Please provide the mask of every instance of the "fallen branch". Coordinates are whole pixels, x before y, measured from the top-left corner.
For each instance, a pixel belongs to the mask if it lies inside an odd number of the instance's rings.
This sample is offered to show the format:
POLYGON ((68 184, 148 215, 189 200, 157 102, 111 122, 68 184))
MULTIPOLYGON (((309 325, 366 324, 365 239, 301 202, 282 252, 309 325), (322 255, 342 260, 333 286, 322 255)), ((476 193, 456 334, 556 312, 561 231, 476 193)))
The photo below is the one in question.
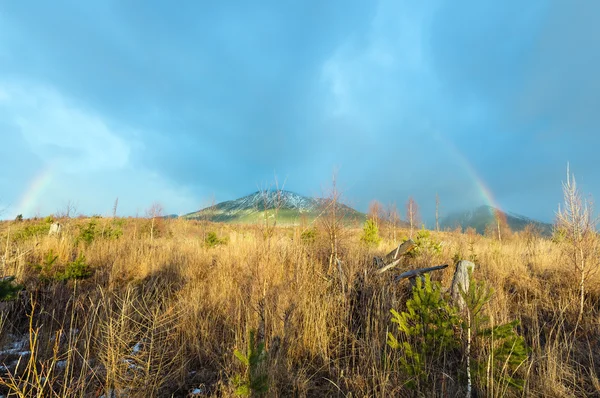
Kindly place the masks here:
POLYGON ((396 260, 390 264, 387 265, 377 270, 377 273, 380 274, 392 268, 393 268, 400 263, 401 259, 398 259, 396 260))
POLYGON ((406 254, 408 252, 415 246, 415 242, 411 239, 408 239, 408 240, 399 245, 396 249, 393 250, 384 257, 384 259, 385 263, 389 263, 396 260, 400 259, 401 256, 406 254))
POLYGON ((401 244, 395 249, 388 253, 383 259, 379 257, 374 257, 374 263, 378 269, 376 273, 380 274, 394 267, 400 263, 401 257, 407 253, 415 246, 415 242, 410 239, 401 244))
POLYGON ((395 281, 397 282, 403 279, 411 279, 421 275, 429 272, 443 269, 449 266, 447 265, 449 264, 445 264, 443 265, 442 265, 431 267, 407 271, 395 277, 395 281))

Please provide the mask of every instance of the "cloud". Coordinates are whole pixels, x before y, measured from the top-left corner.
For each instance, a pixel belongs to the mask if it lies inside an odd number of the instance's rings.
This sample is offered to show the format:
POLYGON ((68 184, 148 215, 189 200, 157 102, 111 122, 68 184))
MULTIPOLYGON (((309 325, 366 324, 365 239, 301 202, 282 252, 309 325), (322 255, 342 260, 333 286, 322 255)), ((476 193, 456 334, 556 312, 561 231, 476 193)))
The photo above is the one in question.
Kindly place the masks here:
POLYGON ((115 199, 119 198, 118 214, 145 216, 145 211, 155 202, 161 203, 166 214, 177 214, 190 212, 200 207, 202 203, 188 188, 181 186, 175 186, 156 173, 131 167, 127 167, 118 171, 94 172, 83 175, 55 175, 51 184, 44 192, 43 198, 37 201, 31 209, 33 213, 48 214, 62 209, 68 201, 78 204, 78 211, 88 215, 97 214, 105 216, 111 214, 115 199))
POLYGON ((57 211, 68 201, 81 203, 80 212, 105 214, 116 197, 120 197, 121 209, 125 210, 124 214, 138 213, 155 201, 163 202, 166 210, 177 213, 195 209, 199 204, 195 196, 184 186, 174 186, 157 173, 132 162, 144 147, 141 143, 127 137, 133 133, 123 134, 131 128, 113 122, 109 119, 81 105, 78 101, 66 97, 53 87, 29 82, 11 82, 1 81, 0 86, 0 128, 3 132, 3 154, 0 165, 5 170, 13 170, 7 177, 0 179, 0 187, 8 196, 1 198, 10 218, 21 212, 28 217, 37 213, 48 214, 57 211), (39 178, 43 174, 45 185, 40 186, 39 178))
POLYGON ((12 125, 14 131, 18 132, 27 143, 31 151, 43 162, 58 164, 61 171, 71 173, 86 173, 101 170, 121 169, 129 163, 130 145, 120 137, 119 133, 113 130, 104 119, 93 112, 82 108, 74 101, 68 101, 57 91, 51 87, 27 83, 12 83, 0 82, 0 111, 5 123, 12 125))
POLYGON ((455 132, 446 128, 455 110, 455 105, 444 103, 439 86, 439 79, 431 63, 430 30, 437 5, 382 1, 379 5, 364 36, 350 38, 341 44, 322 67, 322 82, 329 89, 324 114, 327 121, 331 145, 340 148, 337 159, 341 164, 340 178, 354 188, 349 192, 363 209, 374 198, 386 202, 395 201, 401 208, 410 194, 420 201, 423 212, 433 212, 436 191, 442 196, 449 208, 479 204, 482 196, 464 195, 476 188, 476 183, 463 165, 463 159, 456 159, 437 137, 441 134, 454 140, 455 132), (352 176, 346 179, 344 173, 352 176))
POLYGON ((570 159, 580 179, 592 184, 598 177, 594 151, 600 142, 596 114, 598 90, 594 77, 600 63, 600 46, 595 40, 597 6, 589 2, 549 3, 543 1, 459 4, 437 1, 422 3, 384 0, 360 5, 341 1, 290 4, 278 1, 246 5, 182 3, 179 7, 164 6, 142 7, 123 2, 73 3, 68 10, 55 3, 31 8, 18 3, 6 4, 0 14, 0 123, 4 145, 0 150, 4 163, 19 164, 18 177, 0 178, 0 183, 22 193, 26 184, 48 162, 58 157, 62 178, 73 183, 70 190, 90 189, 83 176, 94 176, 108 203, 115 193, 137 187, 148 199, 163 191, 176 208, 213 195, 217 201, 242 196, 275 178, 287 179, 287 188, 309 194, 320 194, 334 167, 351 203, 364 210, 371 199, 402 204, 410 194, 417 199, 425 216, 432 213, 436 191, 448 211, 481 204, 476 173, 506 209, 549 219, 554 208, 564 165, 570 159), (140 181, 153 180, 152 189, 140 181), (18 152, 29 160, 20 162, 18 152))
MULTIPOLYGON (((361 33, 372 12, 370 4, 349 6, 345 1, 294 5, 275 1, 251 6, 205 5, 189 3, 176 7, 139 7, 120 2, 107 2, 102 5, 73 4, 67 13, 61 7, 41 6, 32 10, 17 4, 6 7, 0 30, 0 54, 8 54, 4 62, 0 62, 0 74, 51 82, 66 96, 77 99, 85 107, 140 132, 143 149, 130 153, 130 161, 159 173, 175 184, 207 186, 222 199, 246 193, 275 174, 297 176, 295 189, 306 189, 314 185, 303 177, 321 167, 322 162, 312 156, 322 145, 320 125, 321 93, 318 79, 322 62, 344 37, 361 33)), ((131 133, 119 131, 122 136, 137 139, 131 133)), ((327 166, 322 172, 329 174, 331 170, 327 166)), ((199 187, 196 194, 206 194, 199 187)))

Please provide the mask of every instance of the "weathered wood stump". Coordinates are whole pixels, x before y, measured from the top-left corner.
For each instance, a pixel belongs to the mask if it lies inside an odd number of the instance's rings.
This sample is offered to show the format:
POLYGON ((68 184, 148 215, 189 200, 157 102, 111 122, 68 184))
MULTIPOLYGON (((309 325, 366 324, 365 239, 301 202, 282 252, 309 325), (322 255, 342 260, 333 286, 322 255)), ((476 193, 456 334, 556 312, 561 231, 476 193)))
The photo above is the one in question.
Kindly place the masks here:
POLYGON ((56 236, 60 235, 62 230, 62 226, 60 223, 56 222, 55 222, 51 224, 50 229, 48 235, 51 236, 56 236))
POLYGON ((459 307, 461 311, 464 310, 466 304, 461 294, 461 291, 468 291, 469 287, 469 267, 473 272, 475 268, 475 264, 469 261, 465 260, 461 260, 456 264, 456 268, 452 282, 451 289, 451 297, 455 304, 459 307))

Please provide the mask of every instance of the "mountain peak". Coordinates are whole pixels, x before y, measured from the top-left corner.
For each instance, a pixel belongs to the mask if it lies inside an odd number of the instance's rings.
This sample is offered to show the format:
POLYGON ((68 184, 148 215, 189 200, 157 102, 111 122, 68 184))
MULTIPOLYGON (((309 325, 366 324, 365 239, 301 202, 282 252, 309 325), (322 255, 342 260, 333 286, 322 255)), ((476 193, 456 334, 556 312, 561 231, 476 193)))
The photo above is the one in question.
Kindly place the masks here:
POLYGON ((317 204, 317 200, 312 198, 306 197, 291 191, 281 190, 265 190, 258 191, 238 199, 221 203, 218 205, 221 209, 226 208, 231 210, 240 209, 248 210, 253 209, 259 211, 275 209, 292 209, 302 211, 306 211, 311 209, 317 204))
MULTIPOLYGON (((272 210, 278 209, 277 219, 285 224, 297 224, 302 216, 313 220, 323 212, 323 207, 326 203, 326 199, 307 197, 288 190, 276 190, 260 190, 243 197, 233 200, 222 202, 217 204, 183 216, 188 219, 205 219, 213 221, 251 223, 264 219, 264 213, 268 211, 272 215, 272 210)), ((345 218, 349 220, 365 220, 365 215, 343 204, 338 204, 345 218)))

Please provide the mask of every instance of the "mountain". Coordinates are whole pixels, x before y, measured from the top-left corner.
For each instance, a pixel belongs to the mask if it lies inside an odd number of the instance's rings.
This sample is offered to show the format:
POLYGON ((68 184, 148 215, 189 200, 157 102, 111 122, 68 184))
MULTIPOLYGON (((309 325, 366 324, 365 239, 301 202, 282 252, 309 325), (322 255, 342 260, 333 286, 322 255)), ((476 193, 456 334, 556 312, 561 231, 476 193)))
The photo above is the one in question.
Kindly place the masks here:
MULTIPOLYGON (((256 223, 264 220, 266 210, 267 216, 274 218, 277 207, 277 222, 281 225, 295 225, 304 222, 310 223, 323 214, 328 202, 326 199, 306 197, 293 192, 282 190, 268 191, 258 191, 247 196, 235 200, 227 201, 181 216, 186 219, 202 219, 216 222, 239 223, 256 223)), ((343 215, 344 222, 350 224, 355 222, 362 224, 367 216, 344 204, 338 204, 339 213, 343 215)))
POLYGON ((496 212, 506 219, 507 223, 512 231, 520 231, 524 230, 526 226, 531 224, 539 230, 542 235, 551 235, 552 231, 552 225, 531 219, 524 216, 509 212, 505 212, 490 206, 481 206, 472 210, 468 211, 453 213, 442 219, 440 225, 442 229, 460 227, 464 230, 470 227, 475 229, 478 233, 483 234, 488 225, 496 223, 496 212))

